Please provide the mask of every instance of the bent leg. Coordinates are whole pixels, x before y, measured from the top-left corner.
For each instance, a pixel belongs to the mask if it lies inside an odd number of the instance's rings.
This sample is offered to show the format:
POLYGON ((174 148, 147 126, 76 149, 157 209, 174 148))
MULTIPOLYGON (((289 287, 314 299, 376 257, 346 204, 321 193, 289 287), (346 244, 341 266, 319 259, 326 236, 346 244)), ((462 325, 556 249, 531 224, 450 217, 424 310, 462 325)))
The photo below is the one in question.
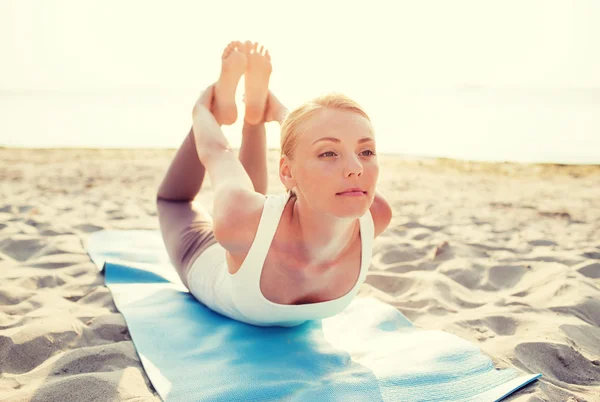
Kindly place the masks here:
POLYGON ((173 159, 161 184, 157 193, 157 198, 172 201, 192 201, 198 193, 204 180, 206 169, 199 159, 193 129, 191 129, 181 145, 173 159))
POLYGON ((201 187, 204 179, 206 170, 198 157, 193 131, 191 130, 176 154, 158 191, 157 198, 157 213, 163 240, 172 263, 185 286, 189 288, 187 281, 187 272, 195 260, 207 247, 216 242, 214 238, 211 214, 197 202, 193 201, 201 187))
POLYGON ((214 236, 212 217, 205 208, 195 201, 172 201, 157 199, 157 211, 162 237, 171 261, 184 285, 189 289, 187 278, 188 273, 192 265, 198 256, 211 245, 217 242, 214 236))

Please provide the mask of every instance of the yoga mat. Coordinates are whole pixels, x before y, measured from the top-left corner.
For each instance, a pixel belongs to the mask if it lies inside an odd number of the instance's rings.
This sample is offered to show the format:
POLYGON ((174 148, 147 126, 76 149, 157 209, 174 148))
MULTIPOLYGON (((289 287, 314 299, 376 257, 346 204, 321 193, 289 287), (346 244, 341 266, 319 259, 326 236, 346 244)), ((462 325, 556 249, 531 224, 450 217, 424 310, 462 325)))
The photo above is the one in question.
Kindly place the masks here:
POLYGON ((145 230, 108 230, 93 233, 88 239, 87 250, 94 263, 104 272, 106 285, 110 289, 117 307, 125 318, 133 341, 144 368, 155 389, 164 401, 391 401, 499 401, 542 375, 526 374, 513 369, 497 370, 476 345, 447 332, 417 328, 395 308, 373 298, 358 297, 340 314, 326 319, 310 321, 297 327, 257 327, 233 320, 212 311, 196 300, 183 285, 171 264, 159 231, 145 230))

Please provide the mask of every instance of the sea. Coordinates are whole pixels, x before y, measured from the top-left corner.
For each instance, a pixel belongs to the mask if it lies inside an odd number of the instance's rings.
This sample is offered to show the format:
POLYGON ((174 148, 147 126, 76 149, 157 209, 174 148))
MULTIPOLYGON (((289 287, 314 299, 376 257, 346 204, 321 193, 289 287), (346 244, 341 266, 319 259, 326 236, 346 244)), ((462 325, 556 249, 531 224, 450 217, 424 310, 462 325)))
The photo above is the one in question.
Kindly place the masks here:
MULTIPOLYGON (((380 95, 372 93, 357 101, 365 107, 375 127, 378 153, 430 158, 440 157, 479 161, 572 164, 600 164, 600 89, 542 89, 465 87, 451 89, 415 88, 380 95)), ((191 127, 191 111, 198 94, 196 90, 177 89, 119 90, 108 89, 91 91, 0 91, 0 146, 37 148, 178 148, 191 127)), ((238 123, 222 128, 232 147, 239 147, 241 140, 241 110, 238 123)), ((280 148, 279 126, 270 122, 267 126, 267 147, 280 148)), ((293 102, 287 107, 291 109, 303 102, 288 96, 293 102)))

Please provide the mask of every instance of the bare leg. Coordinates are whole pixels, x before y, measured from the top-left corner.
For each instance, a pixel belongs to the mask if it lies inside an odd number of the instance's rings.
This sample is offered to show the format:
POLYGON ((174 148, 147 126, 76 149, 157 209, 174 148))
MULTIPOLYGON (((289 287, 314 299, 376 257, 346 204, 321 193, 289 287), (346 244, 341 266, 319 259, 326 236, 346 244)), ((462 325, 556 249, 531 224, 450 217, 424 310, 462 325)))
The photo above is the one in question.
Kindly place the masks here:
POLYGON ((188 289, 187 274, 192 264, 200 253, 210 245, 216 242, 212 230, 212 215, 199 203, 193 201, 201 187, 205 176, 205 168, 198 158, 193 131, 191 129, 176 154, 157 193, 157 213, 163 241, 171 261, 181 280, 188 289))
POLYGON ((242 132, 242 141, 239 153, 239 159, 249 176, 254 186, 255 191, 264 195, 267 191, 268 187, 267 162, 266 149, 266 132, 264 124, 251 125, 245 121, 242 132))
MULTIPOLYGON (((253 182, 255 190, 262 194, 266 194, 268 187, 267 158, 266 151, 266 136, 264 123, 252 125, 245 119, 243 130, 242 143, 239 155, 239 159, 253 182)), ((281 125, 288 113, 287 109, 270 90, 268 94, 264 116, 264 122, 276 121, 281 125)))
POLYGON ((172 201, 192 201, 199 192, 205 176, 205 168, 199 158, 197 153, 193 131, 191 129, 176 154, 158 190, 157 198, 172 201))

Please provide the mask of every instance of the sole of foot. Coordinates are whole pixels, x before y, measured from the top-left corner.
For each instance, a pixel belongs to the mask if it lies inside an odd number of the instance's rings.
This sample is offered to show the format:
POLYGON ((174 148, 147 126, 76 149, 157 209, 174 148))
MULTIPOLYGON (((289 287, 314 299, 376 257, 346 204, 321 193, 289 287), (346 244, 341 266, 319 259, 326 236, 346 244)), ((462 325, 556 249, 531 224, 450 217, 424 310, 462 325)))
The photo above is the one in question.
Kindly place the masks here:
POLYGON ((268 51, 261 45, 247 41, 244 43, 247 60, 248 60, 245 75, 245 121, 251 124, 258 124, 262 122, 264 118, 265 109, 268 92, 268 87, 270 75, 272 71, 271 59, 268 51))
POLYGON ((247 69, 247 58, 245 45, 241 42, 235 41, 229 43, 225 49, 222 56, 222 69, 218 80, 215 85, 214 100, 212 111, 217 121, 222 125, 232 125, 237 119, 237 109, 235 101, 236 90, 241 77, 247 69))

